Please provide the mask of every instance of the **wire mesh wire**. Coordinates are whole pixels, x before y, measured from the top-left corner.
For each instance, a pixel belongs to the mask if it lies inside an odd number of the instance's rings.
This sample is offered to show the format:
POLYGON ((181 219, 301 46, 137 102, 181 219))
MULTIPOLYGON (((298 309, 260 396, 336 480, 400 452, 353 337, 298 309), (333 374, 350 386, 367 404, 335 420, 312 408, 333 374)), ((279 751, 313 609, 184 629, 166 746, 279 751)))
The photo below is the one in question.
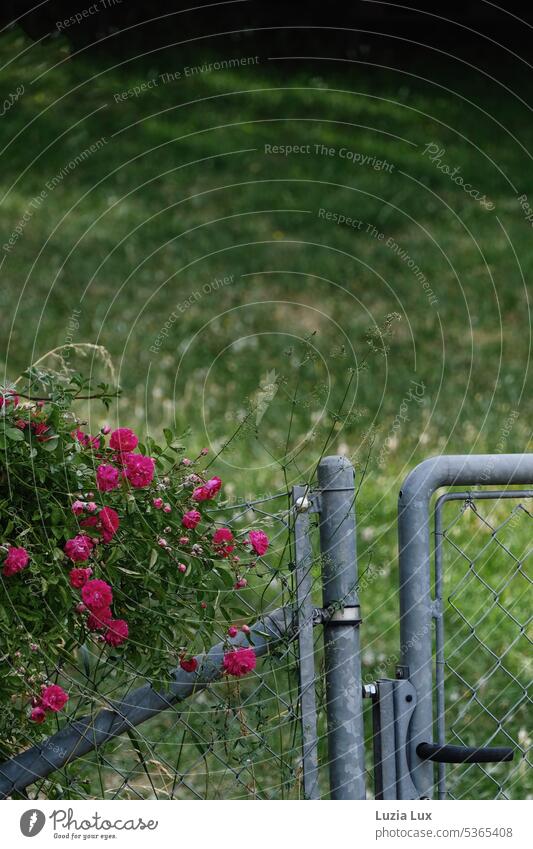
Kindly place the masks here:
MULTIPOLYGON (((195 693, 183 703, 165 705, 166 709, 138 727, 131 723, 123 733, 30 786, 21 794, 29 798, 70 799, 96 798, 109 799, 281 799, 302 798, 301 731, 298 690, 298 648, 294 632, 277 642, 252 673, 242 679, 223 679, 195 693)), ((259 558, 245 590, 241 591, 242 621, 252 623, 276 608, 294 609, 296 593, 292 556, 292 513, 289 493, 283 492, 250 501, 221 505, 212 516, 217 524, 231 527, 236 537, 253 523, 267 529, 272 543, 267 557, 259 558)), ((166 683, 152 678, 149 671, 125 667, 123 661, 83 648, 76 666, 56 670, 56 681, 67 681, 70 695, 68 715, 57 719, 58 730, 67 723, 74 725, 78 716, 96 716, 99 710, 112 705, 146 683, 159 691, 166 683)), ((61 744, 49 737, 39 745, 40 755, 54 754, 53 747, 61 744)), ((168 644, 168 667, 177 666, 178 648, 168 644)), ((222 641, 225 636, 222 623, 215 636, 222 641)))
POLYGON ((533 794, 533 773, 531 761, 531 677, 532 669, 531 632, 532 582, 530 572, 533 492, 485 492, 447 495, 437 509, 446 512, 446 522, 442 517, 437 549, 436 569, 442 574, 444 599, 443 688, 444 713, 440 741, 469 746, 512 746, 515 750, 514 762, 502 764, 440 765, 441 790, 444 790, 444 770, 447 797, 457 799, 531 798, 533 794))

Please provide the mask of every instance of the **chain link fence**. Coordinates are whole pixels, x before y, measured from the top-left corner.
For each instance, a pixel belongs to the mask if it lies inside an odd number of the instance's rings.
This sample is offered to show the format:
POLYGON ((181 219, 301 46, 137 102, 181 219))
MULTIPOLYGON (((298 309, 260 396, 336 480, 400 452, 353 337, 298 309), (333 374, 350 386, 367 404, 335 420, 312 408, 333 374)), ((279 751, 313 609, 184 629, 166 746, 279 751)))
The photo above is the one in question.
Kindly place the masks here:
POLYGON ((439 765, 439 794, 441 798, 469 799, 530 798, 533 794, 533 772, 531 768, 531 730, 528 726, 531 716, 532 639, 531 620, 532 584, 531 575, 533 490, 447 493, 438 501, 436 509, 436 583, 441 585, 445 603, 443 629, 437 631, 437 719, 440 742, 466 746, 511 746, 515 752, 514 762, 506 764, 439 765))

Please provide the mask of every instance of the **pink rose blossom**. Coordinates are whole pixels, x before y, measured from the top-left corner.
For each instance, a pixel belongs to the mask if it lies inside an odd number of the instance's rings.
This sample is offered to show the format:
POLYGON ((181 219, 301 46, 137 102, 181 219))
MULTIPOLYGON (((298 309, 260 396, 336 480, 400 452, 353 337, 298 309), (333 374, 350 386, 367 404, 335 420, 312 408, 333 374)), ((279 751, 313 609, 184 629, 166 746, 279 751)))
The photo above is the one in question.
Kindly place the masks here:
POLYGON ((231 638, 236 637, 238 633, 238 628, 233 625, 229 627, 227 632, 229 637, 231 638))
POLYGON ((105 635, 105 642, 113 647, 117 647, 123 643, 128 638, 129 630, 127 622, 122 619, 118 619, 114 620, 112 618, 108 625, 108 629, 105 635))
POLYGON ((201 520, 201 513, 197 510, 191 510, 183 515, 182 520, 182 526, 188 529, 194 529, 198 524, 201 520))
POLYGON ((241 626, 241 629, 244 634, 249 634, 251 631, 250 627, 247 625, 245 624, 241 626))
POLYGON ((30 720, 36 723, 40 724, 44 722, 46 718, 46 713, 43 707, 39 706, 34 706, 30 714, 30 720))
POLYGON ((72 503, 71 508, 72 511, 75 515, 79 515, 85 511, 86 506, 83 501, 77 500, 76 500, 72 503))
POLYGON ((187 567, 186 564, 182 563, 179 563, 178 566, 178 570, 180 573, 184 573, 187 571, 187 567))
POLYGON ((234 538, 232 532, 227 528, 220 528, 215 531, 212 538, 213 544, 217 553, 218 554, 223 557, 229 556, 235 547, 233 543, 234 538))
POLYGON ((94 544, 93 540, 87 534, 79 534, 67 541, 64 547, 64 551, 68 558, 75 562, 82 562, 88 559, 92 551, 94 544))
POLYGON ((182 465, 188 467, 192 465, 192 461, 188 458, 184 457, 181 461, 182 465))
POLYGON ((239 590, 245 588, 247 585, 247 580, 244 578, 240 578, 235 582, 234 587, 234 589, 239 590))
POLYGON ((225 672, 236 677, 241 677, 256 668, 256 656, 253 648, 240 648, 228 652, 224 655, 223 662, 223 667, 225 672))
POLYGON ((100 609, 96 609, 92 612, 91 612, 87 618, 87 627, 90 632, 105 630, 108 626, 112 619, 112 613, 110 607, 105 607, 100 609))
POLYGON ((134 488, 140 488, 149 485, 153 480, 155 468, 155 460, 151 457, 146 456, 139 454, 126 454, 124 457, 125 470, 124 475, 134 488))
POLYGON ((111 432, 111 428, 110 425, 106 424, 101 427, 101 432, 104 436, 109 434, 111 432))
POLYGON ((199 501, 209 500, 214 498, 221 488, 222 482, 219 477, 213 477, 201 486, 193 490, 192 496, 194 500, 199 501))
POLYGON ((86 504, 86 510, 91 513, 93 513, 98 509, 98 505, 93 501, 91 501, 86 504))
POLYGON ((96 579, 87 582, 82 589, 82 597, 83 601, 92 612, 109 606, 112 601, 112 588, 108 583, 102 580, 96 579))
POLYGON ((163 506, 163 499, 159 497, 153 499, 152 504, 155 509, 161 509, 163 506))
POLYGON ((116 511, 110 507, 103 507, 98 514, 98 524, 96 525, 97 529, 101 532, 103 541, 105 543, 109 543, 116 533, 119 527, 120 523, 119 517, 116 511))
POLYGON ((209 453, 209 449, 206 447, 202 449, 200 453, 201 456, 205 456, 209 453))
POLYGON ((179 541, 180 545, 185 545, 189 543, 189 537, 183 536, 179 538, 179 541))
POLYGON ((99 443, 100 441, 98 436, 92 436, 84 433, 80 428, 75 431, 73 431, 71 435, 82 445, 87 448, 92 448, 94 449, 99 447, 99 443))
POLYGON ((68 694, 58 685, 49 685, 42 688, 41 701, 42 707, 53 712, 57 712, 61 710, 69 699, 68 694))
POLYGON ((5 577, 10 577, 22 571, 28 565, 29 559, 29 555, 26 549, 22 547, 18 547, 10 546, 6 557, 4 561, 2 572, 5 577))
POLYGON ((248 538, 249 542, 256 553, 261 556, 265 554, 269 546, 269 540, 267 535, 261 530, 253 530, 249 532, 248 538))
POLYGON ((86 605, 84 603, 80 602, 75 607, 75 612, 79 614, 84 613, 87 609, 86 605))
POLYGON ((171 505, 167 503, 165 503, 163 508, 163 512, 167 513, 167 514, 171 512, 171 505))
POLYGON ((118 428, 111 433, 109 444, 110 448, 116 451, 124 453, 134 451, 138 444, 138 438, 134 432, 128 428, 118 428))
POLYGON ((198 667, 198 662, 196 658, 193 657, 189 659, 182 658, 180 661, 180 667, 185 671, 189 673, 195 672, 198 667))
POLYGON ((116 489, 119 485, 120 480, 118 471, 115 467, 108 464, 102 464, 98 466, 96 475, 98 488, 101 492, 110 491, 116 489))
POLYGON ((71 587, 78 589, 82 588, 87 582, 92 574, 92 568, 73 568, 69 573, 69 579, 71 587))

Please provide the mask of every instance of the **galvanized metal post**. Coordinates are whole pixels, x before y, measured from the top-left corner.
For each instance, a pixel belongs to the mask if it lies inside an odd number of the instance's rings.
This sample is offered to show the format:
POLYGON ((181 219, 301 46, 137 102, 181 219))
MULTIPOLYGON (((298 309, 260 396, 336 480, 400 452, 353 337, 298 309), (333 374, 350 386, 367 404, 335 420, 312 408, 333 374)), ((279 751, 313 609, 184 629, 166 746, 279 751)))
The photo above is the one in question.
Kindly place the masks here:
POLYGON ((364 739, 359 625, 360 621, 357 587, 357 564, 354 504, 355 496, 353 467, 347 459, 339 456, 328 456, 321 461, 318 468, 318 481, 320 492, 320 539, 323 562, 323 604, 326 609, 331 608, 324 627, 330 794, 332 799, 339 800, 365 799, 364 739))
POLYGON ((294 537, 296 593, 297 605, 296 616, 298 633, 299 661, 298 665, 302 735, 302 761, 304 798, 309 799, 320 799, 318 768, 318 746, 315 683, 315 677, 312 592, 313 586, 312 570, 313 564, 313 555, 309 531, 309 516, 310 500, 308 496, 309 488, 304 486, 295 486, 292 493, 292 500, 294 512, 294 537))

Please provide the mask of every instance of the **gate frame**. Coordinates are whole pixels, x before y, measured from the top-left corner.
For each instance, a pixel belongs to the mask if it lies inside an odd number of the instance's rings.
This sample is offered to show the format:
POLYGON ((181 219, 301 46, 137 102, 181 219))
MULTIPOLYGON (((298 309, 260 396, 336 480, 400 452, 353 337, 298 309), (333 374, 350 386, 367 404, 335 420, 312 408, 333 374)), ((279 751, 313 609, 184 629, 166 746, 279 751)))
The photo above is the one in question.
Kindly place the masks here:
POLYGON ((533 484, 533 454, 524 454, 442 455, 427 459, 414 468, 405 479, 399 494, 398 513, 400 620, 400 677, 409 679, 416 690, 416 705, 411 719, 407 746, 411 777, 419 798, 432 798, 434 790, 433 763, 417 755, 417 747, 434 739, 433 711, 433 667, 432 622, 435 615, 441 613, 439 600, 433 600, 431 592, 431 523, 430 508, 432 497, 438 488, 445 486, 516 485, 533 484))

